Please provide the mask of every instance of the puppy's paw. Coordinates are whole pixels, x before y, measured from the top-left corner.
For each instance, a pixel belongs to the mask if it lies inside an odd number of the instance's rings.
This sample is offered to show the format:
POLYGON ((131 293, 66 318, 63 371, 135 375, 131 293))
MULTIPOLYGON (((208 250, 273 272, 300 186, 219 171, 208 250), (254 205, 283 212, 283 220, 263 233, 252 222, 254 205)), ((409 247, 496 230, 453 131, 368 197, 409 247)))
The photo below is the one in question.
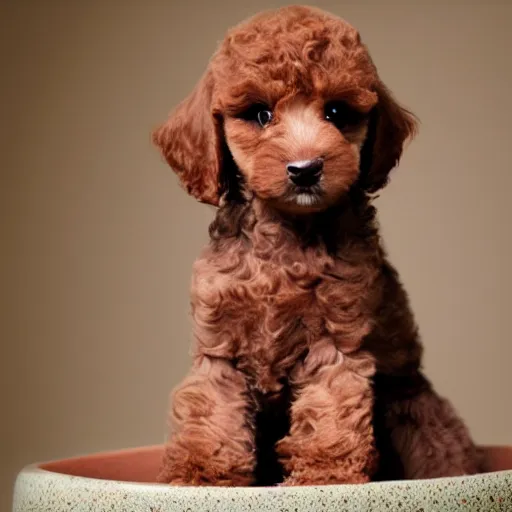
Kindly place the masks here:
POLYGON ((192 464, 185 461, 164 465, 157 477, 157 482, 175 486, 250 486, 253 482, 253 477, 251 468, 227 468, 220 465, 212 464, 192 464))
POLYGON ((326 474, 321 471, 317 471, 313 470, 299 473, 293 473, 280 484, 282 486, 317 486, 330 485, 353 484, 360 484, 369 482, 370 478, 366 475, 360 473, 348 472, 340 475, 339 471, 334 471, 330 474, 326 474))

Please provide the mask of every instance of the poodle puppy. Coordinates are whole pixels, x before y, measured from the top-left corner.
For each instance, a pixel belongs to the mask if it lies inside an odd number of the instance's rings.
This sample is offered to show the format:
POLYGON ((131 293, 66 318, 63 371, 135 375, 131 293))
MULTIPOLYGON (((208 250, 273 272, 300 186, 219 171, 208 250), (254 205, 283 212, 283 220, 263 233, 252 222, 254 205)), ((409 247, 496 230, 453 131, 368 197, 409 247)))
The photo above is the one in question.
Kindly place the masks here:
POLYGON ((190 195, 217 208, 208 245, 194 265, 191 292, 194 340, 193 366, 172 395, 169 438, 158 480, 175 485, 208 485, 225 486, 363 483, 371 480, 434 477, 477 473, 480 456, 466 428, 449 403, 436 393, 421 370, 422 346, 406 293, 381 244, 372 198, 386 185, 390 171, 398 164, 405 141, 413 137, 418 123, 413 115, 397 103, 383 83, 357 30, 341 19, 312 7, 292 6, 261 13, 228 31, 194 90, 154 133, 154 141, 190 195))

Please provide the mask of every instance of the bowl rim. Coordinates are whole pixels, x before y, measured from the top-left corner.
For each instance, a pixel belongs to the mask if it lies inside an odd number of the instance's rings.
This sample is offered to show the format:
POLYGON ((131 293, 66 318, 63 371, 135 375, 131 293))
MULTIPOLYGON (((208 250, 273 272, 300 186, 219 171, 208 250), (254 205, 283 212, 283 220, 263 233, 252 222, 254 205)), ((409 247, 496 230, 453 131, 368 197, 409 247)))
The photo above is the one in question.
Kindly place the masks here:
MULTIPOLYGON (((81 482, 86 485, 98 485, 113 484, 125 487, 148 487, 156 489, 179 489, 181 493, 195 492, 199 489, 206 489, 210 492, 224 494, 238 490, 259 493, 263 491, 274 492, 294 492, 298 489, 352 488, 364 486, 383 488, 389 487, 411 486, 416 487, 434 483, 439 484, 446 482, 477 481, 483 478, 496 478, 512 476, 512 468, 487 471, 478 474, 406 480, 402 479, 382 481, 373 481, 363 484, 341 484, 286 486, 233 486, 226 487, 216 486, 172 486, 165 483, 136 481, 102 478, 64 473, 45 468, 44 466, 56 464, 63 462, 71 462, 85 458, 91 460, 111 455, 121 455, 131 453, 154 451, 161 451, 164 445, 160 444, 153 444, 129 448, 115 449, 95 452, 88 454, 31 463, 23 467, 18 473, 16 478, 17 482, 21 477, 43 475, 63 482, 68 481, 74 481, 81 482)), ((483 445, 479 447, 485 450, 503 450, 512 454, 512 445, 483 445)))

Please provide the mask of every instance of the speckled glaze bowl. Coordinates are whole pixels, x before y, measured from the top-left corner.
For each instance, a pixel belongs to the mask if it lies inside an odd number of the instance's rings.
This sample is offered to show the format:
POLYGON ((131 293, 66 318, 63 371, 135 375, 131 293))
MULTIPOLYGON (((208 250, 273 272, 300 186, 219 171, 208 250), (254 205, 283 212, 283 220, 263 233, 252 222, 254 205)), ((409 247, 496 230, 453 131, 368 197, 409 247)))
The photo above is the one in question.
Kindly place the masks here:
POLYGON ((153 483, 160 463, 163 446, 154 446, 104 453, 28 466, 19 473, 15 486, 13 512, 112 511, 139 512, 211 512, 251 511, 308 512, 378 511, 389 512, 512 511, 512 447, 490 447, 485 449, 487 456, 486 473, 465 477, 334 486, 252 488, 175 487, 153 483))

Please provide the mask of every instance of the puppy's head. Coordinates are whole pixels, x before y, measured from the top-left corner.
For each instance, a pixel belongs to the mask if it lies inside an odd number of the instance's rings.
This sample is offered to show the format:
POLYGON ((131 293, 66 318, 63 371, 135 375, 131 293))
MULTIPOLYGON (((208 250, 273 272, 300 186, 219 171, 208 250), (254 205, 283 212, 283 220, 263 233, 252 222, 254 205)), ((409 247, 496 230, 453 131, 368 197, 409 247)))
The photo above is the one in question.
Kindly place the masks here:
POLYGON ((416 123, 414 117, 397 103, 380 80, 371 59, 356 30, 344 21, 317 9, 302 7, 287 7, 261 14, 234 28, 228 33, 193 92, 173 111, 168 119, 154 134, 154 140, 190 194, 203 202, 218 205, 221 197, 235 192, 234 188, 239 187, 278 208, 298 213, 326 209, 356 185, 368 192, 375 192, 387 183, 389 172, 399 161, 405 141, 414 134, 416 123))

